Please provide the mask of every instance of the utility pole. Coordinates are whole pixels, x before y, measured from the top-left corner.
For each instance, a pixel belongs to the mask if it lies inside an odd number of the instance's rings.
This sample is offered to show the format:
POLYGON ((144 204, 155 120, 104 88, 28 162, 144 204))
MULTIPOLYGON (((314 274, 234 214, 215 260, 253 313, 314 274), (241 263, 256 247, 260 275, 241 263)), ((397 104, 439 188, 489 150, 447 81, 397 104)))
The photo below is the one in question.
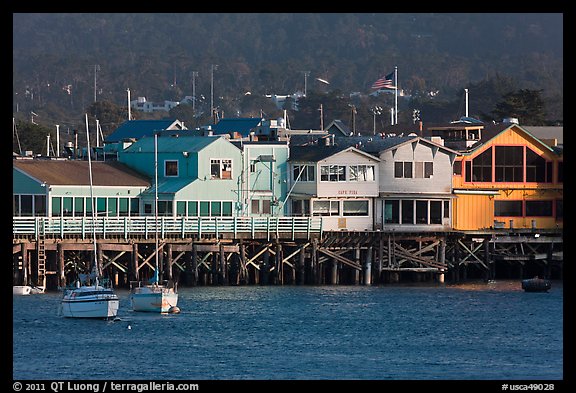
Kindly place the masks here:
POLYGON ((99 65, 94 65, 94 102, 97 102, 97 71, 101 70, 99 65))
POLYGON ((218 65, 216 65, 212 64, 211 67, 211 107, 210 109, 212 114, 214 110, 214 70, 218 68, 218 65))
POLYGON ((193 113, 195 116, 195 110, 196 94, 196 90, 195 79, 198 75, 198 73, 197 71, 193 71, 192 74, 192 83, 193 99, 193 103, 192 101, 193 107, 193 113))
POLYGON ((310 71, 300 71, 304 73, 304 97, 306 97, 307 93, 307 79, 310 74, 310 71))

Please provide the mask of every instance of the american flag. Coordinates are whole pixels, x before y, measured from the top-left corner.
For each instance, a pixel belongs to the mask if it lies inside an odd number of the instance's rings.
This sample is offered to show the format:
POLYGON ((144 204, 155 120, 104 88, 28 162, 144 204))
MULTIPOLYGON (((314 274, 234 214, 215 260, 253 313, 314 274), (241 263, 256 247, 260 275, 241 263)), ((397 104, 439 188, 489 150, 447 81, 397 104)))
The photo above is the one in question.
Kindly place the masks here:
POLYGON ((380 78, 373 83, 371 87, 373 89, 391 88, 392 89, 396 87, 394 85, 393 87, 393 82, 394 72, 391 73, 381 78, 380 78))

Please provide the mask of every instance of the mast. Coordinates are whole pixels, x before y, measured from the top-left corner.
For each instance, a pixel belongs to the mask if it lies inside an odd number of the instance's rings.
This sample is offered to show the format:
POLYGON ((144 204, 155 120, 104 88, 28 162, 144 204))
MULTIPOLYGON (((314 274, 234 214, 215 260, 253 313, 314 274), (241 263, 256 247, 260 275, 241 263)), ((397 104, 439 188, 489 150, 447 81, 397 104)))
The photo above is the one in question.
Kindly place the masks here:
POLYGON ((398 123, 398 78, 398 74, 397 76, 398 70, 397 72, 398 67, 396 65, 395 67, 395 73, 394 71, 395 79, 395 105, 394 120, 394 124, 397 125, 398 123))
MULTIPOLYGON (((87 147, 87 153, 89 169, 90 189, 91 206, 92 220, 93 244, 94 250, 94 261, 92 269, 96 276, 97 281, 99 274, 99 269, 97 261, 97 253, 95 221, 95 204, 93 194, 93 186, 92 169, 91 162, 90 145, 90 141, 88 123, 88 117, 86 113, 85 117, 86 125, 87 147)), ((96 280, 96 285, 98 283, 96 280)))
POLYGON ((155 132, 154 137, 154 160, 155 182, 155 210, 154 208, 155 214, 155 244, 156 248, 155 253, 155 277, 157 284, 159 280, 159 274, 158 269, 159 265, 158 256, 159 249, 158 234, 158 149, 157 140, 158 136, 155 132))

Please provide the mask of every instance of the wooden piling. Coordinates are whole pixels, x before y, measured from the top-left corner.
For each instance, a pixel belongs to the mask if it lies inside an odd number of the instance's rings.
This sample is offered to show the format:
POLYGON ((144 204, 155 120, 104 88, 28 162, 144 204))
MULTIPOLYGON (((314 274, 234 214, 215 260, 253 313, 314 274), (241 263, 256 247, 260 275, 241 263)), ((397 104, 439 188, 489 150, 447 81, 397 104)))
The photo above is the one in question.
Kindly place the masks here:
POLYGON ((373 249, 371 245, 367 250, 366 254, 364 266, 364 285, 371 285, 372 281, 372 280, 371 273, 372 275, 371 269, 372 259, 373 249))

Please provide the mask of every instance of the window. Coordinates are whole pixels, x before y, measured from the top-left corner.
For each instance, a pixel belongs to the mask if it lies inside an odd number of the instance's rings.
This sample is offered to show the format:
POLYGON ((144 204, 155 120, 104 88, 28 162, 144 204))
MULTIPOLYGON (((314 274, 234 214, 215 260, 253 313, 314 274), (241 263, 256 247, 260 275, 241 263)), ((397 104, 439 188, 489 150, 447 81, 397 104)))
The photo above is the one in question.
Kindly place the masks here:
POLYGON ((173 205, 172 201, 158 201, 158 215, 163 216, 172 216, 173 210, 172 211, 173 205))
POLYGON ((496 200, 494 206, 495 216, 506 217, 522 217, 522 201, 508 201, 496 200))
POLYGON ((460 160, 456 161, 455 160, 453 167, 453 175, 461 176, 462 174, 462 161, 460 160))
POLYGON ((472 162, 468 160, 466 161, 465 162, 465 182, 472 182, 472 162))
POLYGON ((431 178, 433 174, 433 162, 421 162, 419 161, 414 163, 415 172, 414 175, 415 178, 431 178))
POLYGON ((523 146, 495 146, 495 170, 496 182, 523 182, 523 146))
POLYGON ((108 216, 114 217, 118 215, 117 212, 117 207, 118 199, 116 198, 109 198, 108 201, 108 216))
POLYGON ((73 214, 73 198, 71 197, 63 197, 63 216, 72 216, 73 214))
POLYGON ((37 216, 45 216, 46 214, 46 196, 44 195, 35 195, 34 198, 34 214, 37 216))
POLYGON ((526 215, 527 217, 531 216, 550 217, 554 214, 552 212, 553 202, 550 200, 541 200, 535 201, 526 201, 526 215))
POLYGON ((139 214, 139 199, 137 198, 131 198, 130 201, 130 213, 128 213, 132 216, 138 216, 139 214))
POLYGON ((472 161, 472 178, 474 182, 492 182, 492 148, 489 148, 483 152, 476 157, 472 161))
POLYGON ((313 216, 339 216, 339 201, 323 200, 314 200, 313 203, 313 210, 312 212, 313 216))
POLYGON ((262 214, 271 214, 271 201, 267 199, 263 199, 265 200, 262 200, 262 214))
POLYGON ((446 218, 450 218, 450 201, 444 201, 444 210, 443 217, 446 218))
POLYGON ((369 216, 369 206, 367 200, 362 200, 358 201, 354 200, 348 201, 343 201, 343 216, 369 216))
POLYGON ((179 216, 186 216, 186 202, 184 201, 177 201, 176 204, 176 215, 179 216))
POLYGON ((345 166, 337 165, 322 165, 321 168, 321 181, 326 181, 335 182, 346 181, 345 172, 345 166))
POLYGON ((211 159, 211 179, 232 179, 232 160, 228 159, 211 159))
POLYGON ((424 201, 418 200, 416 202, 416 223, 419 224, 427 224, 428 222, 428 201, 424 201))
POLYGON ((129 214, 129 199, 127 198, 119 198, 119 215, 122 216, 128 216, 129 214))
POLYGON ((401 203, 402 211, 402 224, 414 224, 414 201, 412 200, 402 200, 402 205, 401 203))
POLYGON ((558 161, 558 183, 563 183, 563 161, 558 161))
POLYGON ((563 200, 556 200, 556 218, 560 220, 564 219, 563 218, 563 200))
POLYGON ((395 167, 394 174, 395 178, 412 178, 413 176, 413 163, 411 162, 404 162, 399 161, 395 162, 395 167))
POLYGON ((145 203, 144 206, 144 213, 147 214, 151 214, 152 212, 152 204, 150 203, 145 203))
POLYGON ((220 216, 222 215, 221 208, 221 203, 218 201, 212 201, 211 204, 211 210, 210 215, 213 216, 220 216))
POLYGON ((178 175, 178 161, 165 161, 165 176, 168 177, 177 177, 178 175))
POLYGON ((198 202, 196 201, 188 201, 187 204, 187 215, 193 217, 198 216, 198 202))
POLYGON ((442 224, 442 202, 440 201, 430 201, 430 224, 442 224))
POLYGON ((106 216, 107 211, 106 204, 106 198, 102 197, 98 197, 96 200, 96 209, 97 207, 96 214, 98 216, 106 216))
POLYGON ((13 216, 20 216, 20 195, 15 194, 14 196, 13 194, 13 216))
POLYGON ((384 224, 399 224, 399 200, 384 200, 384 224))
POLYGON ((210 206, 210 205, 208 201, 200 201, 200 216, 202 217, 206 217, 210 215, 210 210, 209 212, 210 206))
POLYGON ((232 216, 232 202, 222 202, 222 216, 232 216))
POLYGON ((526 152, 526 182, 546 182, 546 169, 547 167, 545 159, 537 154, 533 151, 527 147, 526 152))
POLYGON ((310 213, 310 200, 292 200, 292 215, 295 216, 308 216, 310 213))
POLYGON ((252 200, 251 203, 251 210, 252 214, 259 214, 260 212, 260 205, 259 200, 252 200))
POLYGON ((374 181, 374 165, 350 165, 349 168, 349 181, 374 181))
POLYGON ((293 171, 293 181, 310 182, 315 182, 315 167, 312 165, 295 165, 293 171))
POLYGON ((20 203, 21 215, 24 216, 32 216, 33 214, 33 199, 32 195, 21 195, 20 199, 20 203))
POLYGON ((52 197, 52 216, 60 216, 61 214, 61 197, 52 197))

